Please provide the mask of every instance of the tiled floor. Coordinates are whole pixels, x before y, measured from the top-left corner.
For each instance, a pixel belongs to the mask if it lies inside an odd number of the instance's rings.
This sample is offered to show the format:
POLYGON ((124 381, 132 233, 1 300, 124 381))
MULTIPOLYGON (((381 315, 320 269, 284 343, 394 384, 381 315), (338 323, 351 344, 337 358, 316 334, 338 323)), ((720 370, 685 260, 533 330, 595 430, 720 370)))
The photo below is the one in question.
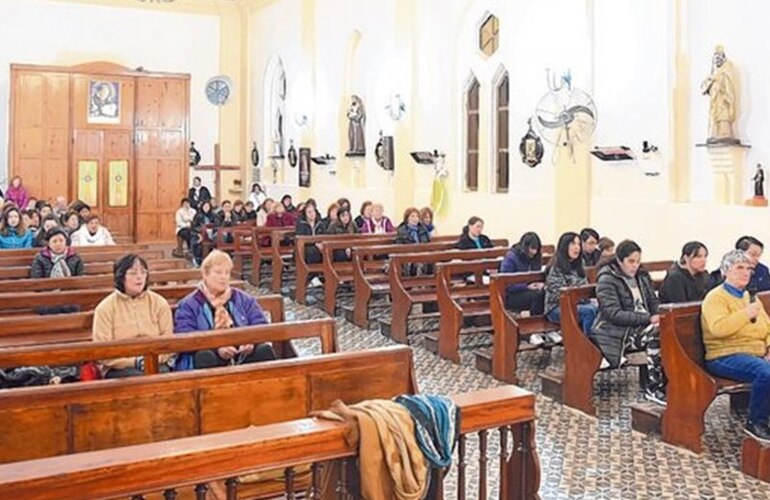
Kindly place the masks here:
MULTIPOLYGON (((542 470, 540 494, 543 499, 734 499, 739 500, 770 499, 770 485, 743 475, 739 469, 741 433, 741 418, 730 413, 727 398, 719 398, 708 412, 704 453, 700 455, 662 443, 658 436, 646 436, 631 430, 629 403, 640 399, 636 370, 632 369, 603 373, 597 377, 596 392, 598 418, 592 418, 563 406, 541 395, 538 374, 551 365, 558 366, 562 361, 562 350, 556 349, 551 353, 537 351, 519 355, 519 384, 537 394, 537 441, 542 470)), ((413 342, 417 375, 421 392, 455 393, 499 385, 498 381, 474 369, 470 345, 464 347, 461 366, 442 360, 422 347, 422 340, 418 337, 413 342)), ((392 343, 376 330, 364 330, 338 317, 338 334, 342 350, 355 350, 387 345, 392 343)), ((469 463, 468 498, 476 498, 475 490, 478 473, 478 453, 474 440, 470 440, 467 458, 469 463)), ((305 319, 327 316, 320 308, 301 306, 287 299, 288 318, 305 319)), ((497 441, 490 441, 488 472, 492 482, 496 482, 496 455, 497 441)), ((450 475, 447 486, 448 492, 454 492, 454 476, 450 475)), ((490 339, 476 338, 475 343, 482 344, 490 339)), ((488 498, 493 498, 497 491, 493 486, 488 498)), ((305 346, 314 352, 318 346, 305 346)))

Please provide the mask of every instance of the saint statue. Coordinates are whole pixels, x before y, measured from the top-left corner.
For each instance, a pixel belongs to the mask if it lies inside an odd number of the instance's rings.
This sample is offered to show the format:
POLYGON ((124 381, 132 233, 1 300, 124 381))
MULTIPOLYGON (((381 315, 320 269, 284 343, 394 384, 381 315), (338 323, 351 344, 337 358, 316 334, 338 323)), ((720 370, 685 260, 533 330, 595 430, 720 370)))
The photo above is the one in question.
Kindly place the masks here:
POLYGON ((363 102, 359 96, 353 94, 351 104, 346 115, 349 121, 348 135, 349 143, 349 150, 345 156, 365 156, 365 144, 364 133, 366 118, 365 108, 363 102))
POLYGON ((755 175, 752 179, 754 182, 754 196, 757 198, 764 198, 764 187, 765 175, 761 164, 757 164, 755 175))
POLYGON ((737 144, 741 143, 734 135, 734 123, 737 117, 736 75, 732 62, 727 59, 723 46, 719 45, 715 49, 712 60, 712 72, 701 84, 702 93, 709 96, 710 107, 709 112, 709 137, 706 144, 737 144))

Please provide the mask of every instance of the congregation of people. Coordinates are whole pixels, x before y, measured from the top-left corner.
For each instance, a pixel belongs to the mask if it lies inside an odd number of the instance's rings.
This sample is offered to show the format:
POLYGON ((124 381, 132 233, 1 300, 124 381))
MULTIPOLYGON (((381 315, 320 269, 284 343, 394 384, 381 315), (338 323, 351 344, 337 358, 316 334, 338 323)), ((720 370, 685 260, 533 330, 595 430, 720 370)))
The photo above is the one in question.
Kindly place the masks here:
MULTIPOLYGON (((544 255, 542 239, 534 232, 525 232, 504 256, 498 271, 505 273, 545 272, 543 281, 511 285, 506 289, 505 306, 516 314, 544 316, 553 323, 561 323, 560 293, 566 288, 588 285, 587 268, 596 270, 596 298, 583 300, 576 308, 581 328, 602 353, 602 368, 623 367, 633 356, 644 356, 647 364, 646 399, 665 406, 667 380, 661 362, 660 329, 660 304, 702 302, 701 318, 706 367, 714 375, 752 384, 746 433, 770 443, 770 319, 755 294, 770 290, 770 270, 760 262, 765 245, 753 236, 742 236, 720 261, 719 268, 709 274, 707 266, 709 251, 701 241, 685 242, 676 261, 657 288, 643 264, 643 248, 633 240, 614 241, 589 227, 577 232, 566 232, 558 238, 552 255, 544 255)), ((130 253, 114 264, 114 292, 100 303, 94 314, 93 337, 95 341, 173 335, 267 323, 256 298, 229 285, 233 262, 226 252, 214 250, 204 257, 201 243, 204 235, 212 236, 219 228, 242 224, 293 229, 297 235, 392 234, 397 244, 426 244, 437 234, 430 208, 409 207, 395 223, 386 215, 383 204, 366 200, 354 216, 349 199, 341 198, 321 209, 314 198, 296 203, 288 193, 277 202, 255 183, 247 200, 217 202, 198 177, 176 213, 177 234, 203 277, 196 290, 182 300, 173 314, 165 299, 148 288, 149 265, 142 257, 130 253)), ((5 196, 0 224, 0 248, 43 247, 31 264, 30 275, 35 278, 79 276, 85 268, 76 251, 78 246, 115 244, 110 233, 86 204, 57 198, 53 204, 31 197, 24 189, 20 178, 14 178, 5 196)), ((276 359, 271 346, 247 344, 162 357, 163 370, 187 370, 276 359)), ((455 247, 459 250, 476 250, 494 247, 481 218, 473 215, 462 229, 455 247)), ((102 376, 110 378, 138 375, 144 370, 142 357, 101 361, 99 367, 102 376)), ((529 335, 530 344, 560 344, 560 332, 529 335)), ((322 254, 314 244, 305 246, 305 258, 310 264, 322 262, 322 254)), ((334 251, 333 261, 351 260, 350 248, 334 251)), ((320 276, 310 276, 317 286, 320 276)), ((177 248, 177 256, 186 255, 177 248)))

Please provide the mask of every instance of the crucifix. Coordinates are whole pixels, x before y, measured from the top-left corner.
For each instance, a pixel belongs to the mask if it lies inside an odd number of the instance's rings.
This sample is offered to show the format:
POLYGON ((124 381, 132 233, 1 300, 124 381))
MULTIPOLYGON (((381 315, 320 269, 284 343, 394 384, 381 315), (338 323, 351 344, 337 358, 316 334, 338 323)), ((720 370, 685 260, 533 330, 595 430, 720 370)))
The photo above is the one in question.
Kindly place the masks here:
POLYGON ((214 171, 215 173, 214 195, 218 203, 221 203, 223 199, 220 192, 221 171, 240 171, 240 166, 230 165, 222 165, 220 161, 220 146, 218 143, 214 145, 214 165, 200 165, 194 168, 198 171, 214 171))

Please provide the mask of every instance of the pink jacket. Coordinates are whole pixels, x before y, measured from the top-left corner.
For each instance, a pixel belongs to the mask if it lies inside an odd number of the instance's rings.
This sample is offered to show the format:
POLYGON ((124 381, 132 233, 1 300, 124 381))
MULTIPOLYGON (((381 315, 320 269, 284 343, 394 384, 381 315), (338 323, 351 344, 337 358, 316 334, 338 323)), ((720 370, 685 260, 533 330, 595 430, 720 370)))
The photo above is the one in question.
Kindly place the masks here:
POLYGON ((9 186, 6 193, 5 201, 12 201, 22 210, 26 209, 27 204, 29 200, 29 196, 26 190, 22 185, 17 188, 12 186, 9 186))

